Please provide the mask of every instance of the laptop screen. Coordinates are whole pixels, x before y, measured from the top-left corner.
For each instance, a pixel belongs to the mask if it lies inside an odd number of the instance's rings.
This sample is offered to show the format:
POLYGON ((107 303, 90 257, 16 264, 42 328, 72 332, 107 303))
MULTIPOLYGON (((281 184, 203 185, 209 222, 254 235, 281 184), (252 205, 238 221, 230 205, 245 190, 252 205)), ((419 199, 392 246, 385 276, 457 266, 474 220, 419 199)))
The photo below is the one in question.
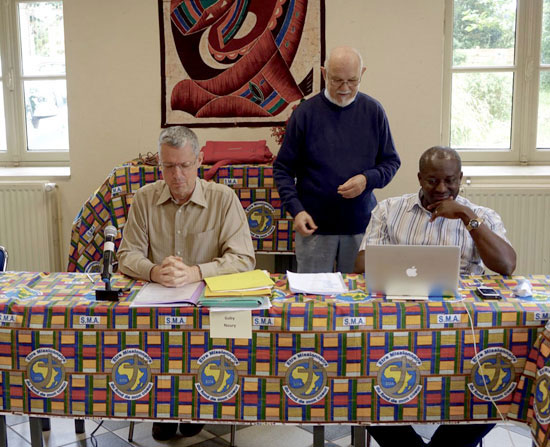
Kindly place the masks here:
POLYGON ((366 247, 365 254, 365 275, 368 292, 372 294, 380 294, 388 296, 399 296, 423 299, 450 295, 454 296, 458 288, 460 261, 460 248, 456 246, 422 245, 371 245, 366 247))

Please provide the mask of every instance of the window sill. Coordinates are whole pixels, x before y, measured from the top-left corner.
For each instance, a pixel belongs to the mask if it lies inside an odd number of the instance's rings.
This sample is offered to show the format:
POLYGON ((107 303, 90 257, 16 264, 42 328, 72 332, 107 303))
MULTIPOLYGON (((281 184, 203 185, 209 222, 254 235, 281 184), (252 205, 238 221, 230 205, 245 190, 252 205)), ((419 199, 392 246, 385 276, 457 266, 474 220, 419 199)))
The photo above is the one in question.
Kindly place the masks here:
POLYGON ((64 179, 66 180, 70 178, 70 167, 57 167, 49 166, 47 167, 0 167, 0 180, 5 180, 9 179, 14 180, 22 180, 45 179, 51 180, 58 179, 64 179))
POLYGON ((544 177, 550 178, 550 166, 546 165, 514 166, 497 166, 463 165, 462 168, 464 178, 474 178, 478 177, 491 178, 499 177, 530 178, 537 177, 541 179, 544 177))

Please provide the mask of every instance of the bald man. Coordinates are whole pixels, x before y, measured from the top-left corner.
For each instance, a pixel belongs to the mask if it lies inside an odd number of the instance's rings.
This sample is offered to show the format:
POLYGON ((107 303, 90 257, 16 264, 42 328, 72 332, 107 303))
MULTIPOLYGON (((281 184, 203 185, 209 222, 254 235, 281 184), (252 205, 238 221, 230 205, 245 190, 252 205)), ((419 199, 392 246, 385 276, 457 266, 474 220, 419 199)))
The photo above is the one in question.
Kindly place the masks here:
POLYGON ((299 273, 307 273, 339 271, 346 273, 353 272, 355 258, 372 210, 377 203, 372 190, 388 185, 401 163, 395 148, 386 114, 380 103, 371 97, 359 91, 362 76, 366 69, 359 52, 351 47, 338 47, 331 51, 322 72, 327 87, 321 92, 299 105, 288 122, 284 140, 274 165, 275 182, 284 205, 294 218, 294 227, 296 231, 296 244, 295 249, 299 273))

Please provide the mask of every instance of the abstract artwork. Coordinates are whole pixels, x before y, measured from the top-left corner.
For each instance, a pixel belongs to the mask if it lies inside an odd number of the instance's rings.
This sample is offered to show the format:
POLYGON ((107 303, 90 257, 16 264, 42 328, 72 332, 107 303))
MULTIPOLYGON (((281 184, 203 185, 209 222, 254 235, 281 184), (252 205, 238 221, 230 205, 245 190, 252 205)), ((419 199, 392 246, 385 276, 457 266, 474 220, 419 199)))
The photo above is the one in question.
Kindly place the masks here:
POLYGON ((321 90, 320 68, 324 59, 324 0, 159 0, 161 44, 162 106, 162 127, 179 124, 190 126, 266 126, 284 123, 292 111, 291 105, 321 90))

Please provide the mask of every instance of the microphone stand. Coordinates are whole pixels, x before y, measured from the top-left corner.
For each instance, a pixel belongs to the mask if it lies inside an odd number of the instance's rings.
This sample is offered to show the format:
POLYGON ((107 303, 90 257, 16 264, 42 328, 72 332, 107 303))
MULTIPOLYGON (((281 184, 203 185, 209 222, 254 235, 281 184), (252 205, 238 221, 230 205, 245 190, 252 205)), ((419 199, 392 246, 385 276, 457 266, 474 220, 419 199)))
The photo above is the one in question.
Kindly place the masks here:
POLYGON ((124 290, 122 289, 112 289, 111 286, 110 278, 106 278, 108 279, 103 279, 105 285, 105 289, 95 290, 96 300, 99 301, 118 301, 124 290))
POLYGON ((118 297, 125 291, 121 289, 116 290, 112 290, 111 285, 111 277, 113 270, 113 263, 115 255, 115 239, 117 235, 117 230, 113 225, 108 225, 105 229, 104 233, 105 235, 105 239, 103 253, 103 268, 101 278, 105 285, 105 290, 95 290, 96 300, 101 301, 118 301, 118 297))
POLYGON ((111 264, 101 277, 105 285, 105 289, 95 290, 96 300, 99 301, 118 301, 120 296, 122 296, 124 292, 130 291, 130 288, 121 289, 123 288, 113 289, 111 285, 112 265, 111 264))

